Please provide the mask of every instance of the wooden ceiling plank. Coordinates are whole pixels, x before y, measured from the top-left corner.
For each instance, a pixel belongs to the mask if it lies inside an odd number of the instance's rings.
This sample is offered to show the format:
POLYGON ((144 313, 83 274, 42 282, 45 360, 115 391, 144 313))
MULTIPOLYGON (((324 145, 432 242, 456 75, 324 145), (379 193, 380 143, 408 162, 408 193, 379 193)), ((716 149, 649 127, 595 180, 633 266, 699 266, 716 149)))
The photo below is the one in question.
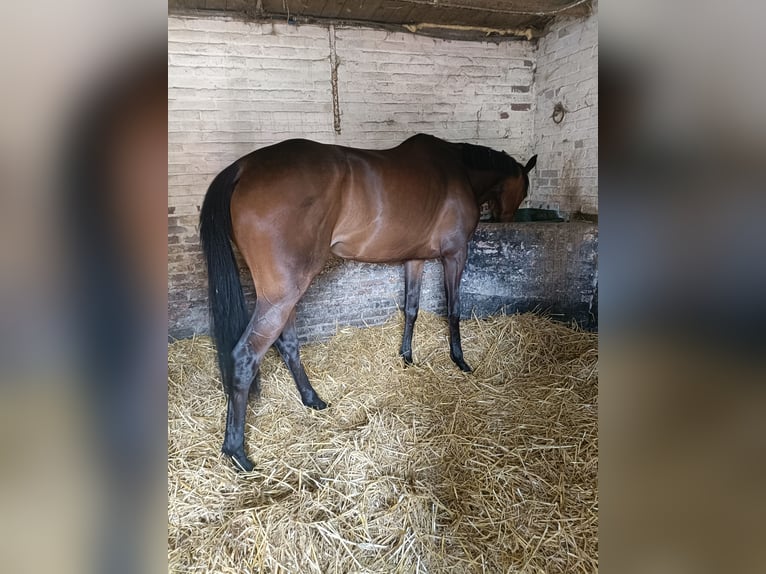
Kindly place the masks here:
MULTIPOLYGON (((573 4, 576 0, 260 0, 264 13, 276 16, 286 16, 287 12, 296 16, 388 24, 442 24, 499 29, 523 29, 529 27, 541 30, 553 17, 554 13, 573 4)), ((255 15, 256 0, 168 0, 169 11, 224 9, 228 12, 255 15)), ((591 0, 587 1, 563 13, 573 16, 588 14, 591 10, 591 0)), ((438 31, 431 29, 431 35, 438 35, 438 31)))
POLYGON ((405 21, 403 18, 412 10, 412 4, 405 1, 395 0, 383 0, 373 16, 375 20, 385 23, 399 24, 405 21))
POLYGON ((350 0, 348 7, 352 8, 354 14, 353 19, 367 21, 374 21, 374 14, 379 8, 383 0, 350 0))
POLYGON ((318 15, 324 18, 340 18, 345 0, 328 0, 318 15))

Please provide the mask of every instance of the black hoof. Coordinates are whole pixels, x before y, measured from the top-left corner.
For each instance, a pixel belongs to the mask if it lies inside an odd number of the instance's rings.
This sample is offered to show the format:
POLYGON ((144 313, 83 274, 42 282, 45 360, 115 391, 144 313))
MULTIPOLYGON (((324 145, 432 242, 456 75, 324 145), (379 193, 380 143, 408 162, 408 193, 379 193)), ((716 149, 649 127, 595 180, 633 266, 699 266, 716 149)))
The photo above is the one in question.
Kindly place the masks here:
POLYGON ((304 401, 304 405, 315 410, 323 410, 327 408, 328 404, 318 397, 310 401, 304 401))
POLYGON ((462 359, 455 359, 453 358, 454 363, 456 364, 461 371, 466 372, 471 372, 474 370, 462 359))
POLYGON ((415 364, 414 363, 411 355, 401 355, 402 358, 404 362, 405 367, 411 366, 415 364))
POLYGON ((238 471, 242 471, 249 472, 254 469, 254 464, 242 453, 229 453, 224 450, 224 454, 230 456, 234 463, 238 471))
POLYGON ((254 467, 253 463, 249 460, 245 454, 243 445, 239 445, 234 447, 227 446, 226 441, 221 449, 223 453, 231 458, 234 462, 238 470, 251 471, 254 467))

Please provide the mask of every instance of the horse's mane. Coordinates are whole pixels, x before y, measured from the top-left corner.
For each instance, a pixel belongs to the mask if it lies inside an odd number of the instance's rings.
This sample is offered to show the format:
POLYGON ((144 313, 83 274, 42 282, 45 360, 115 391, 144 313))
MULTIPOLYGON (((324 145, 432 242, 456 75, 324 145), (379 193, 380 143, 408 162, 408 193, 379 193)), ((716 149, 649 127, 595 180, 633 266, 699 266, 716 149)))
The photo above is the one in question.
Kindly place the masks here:
POLYGON ((522 170, 521 165, 512 157, 502 151, 497 151, 488 147, 465 143, 459 143, 462 151, 462 160, 467 167, 480 170, 489 170, 500 171, 509 175, 518 175, 522 170))

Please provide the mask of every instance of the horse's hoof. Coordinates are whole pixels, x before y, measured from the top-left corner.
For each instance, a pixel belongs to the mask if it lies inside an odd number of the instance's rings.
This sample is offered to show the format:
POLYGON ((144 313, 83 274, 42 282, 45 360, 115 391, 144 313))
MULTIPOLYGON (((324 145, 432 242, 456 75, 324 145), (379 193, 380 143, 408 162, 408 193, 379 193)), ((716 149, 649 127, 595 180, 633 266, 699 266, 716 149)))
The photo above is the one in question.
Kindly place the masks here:
POLYGON ((455 361, 455 363, 461 371, 466 372, 473 372, 473 370, 465 361, 461 360, 457 361, 455 361))
POLYGON ((412 356, 406 356, 402 355, 402 360, 403 358, 405 368, 414 365, 413 361, 412 356))
POLYGON ((236 469, 240 471, 251 472, 254 468, 254 464, 243 454, 237 453, 233 454, 227 453, 224 450, 224 453, 231 457, 231 458, 235 464, 236 469))
POLYGON ((314 400, 309 402, 304 402, 304 405, 315 410, 323 410, 327 408, 328 404, 318 397, 314 400))

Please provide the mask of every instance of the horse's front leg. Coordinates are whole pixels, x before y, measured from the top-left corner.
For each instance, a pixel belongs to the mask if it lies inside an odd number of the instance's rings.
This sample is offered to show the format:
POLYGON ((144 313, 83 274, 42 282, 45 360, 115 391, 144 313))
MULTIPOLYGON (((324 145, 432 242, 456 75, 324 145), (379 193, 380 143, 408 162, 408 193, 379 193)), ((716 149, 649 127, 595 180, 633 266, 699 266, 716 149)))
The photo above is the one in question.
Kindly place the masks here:
POLYGON ((467 256, 467 245, 456 251, 443 255, 442 260, 443 265, 450 338, 450 355, 452 360, 462 371, 471 372, 471 367, 464 361, 460 333, 460 316, 461 312, 460 299, 460 283, 467 256))
POLYGON ((403 337, 400 351, 400 355, 403 359, 405 364, 409 365, 413 363, 412 352, 412 341, 414 326, 418 313, 424 263, 424 260, 410 260, 405 263, 405 324, 403 337))

